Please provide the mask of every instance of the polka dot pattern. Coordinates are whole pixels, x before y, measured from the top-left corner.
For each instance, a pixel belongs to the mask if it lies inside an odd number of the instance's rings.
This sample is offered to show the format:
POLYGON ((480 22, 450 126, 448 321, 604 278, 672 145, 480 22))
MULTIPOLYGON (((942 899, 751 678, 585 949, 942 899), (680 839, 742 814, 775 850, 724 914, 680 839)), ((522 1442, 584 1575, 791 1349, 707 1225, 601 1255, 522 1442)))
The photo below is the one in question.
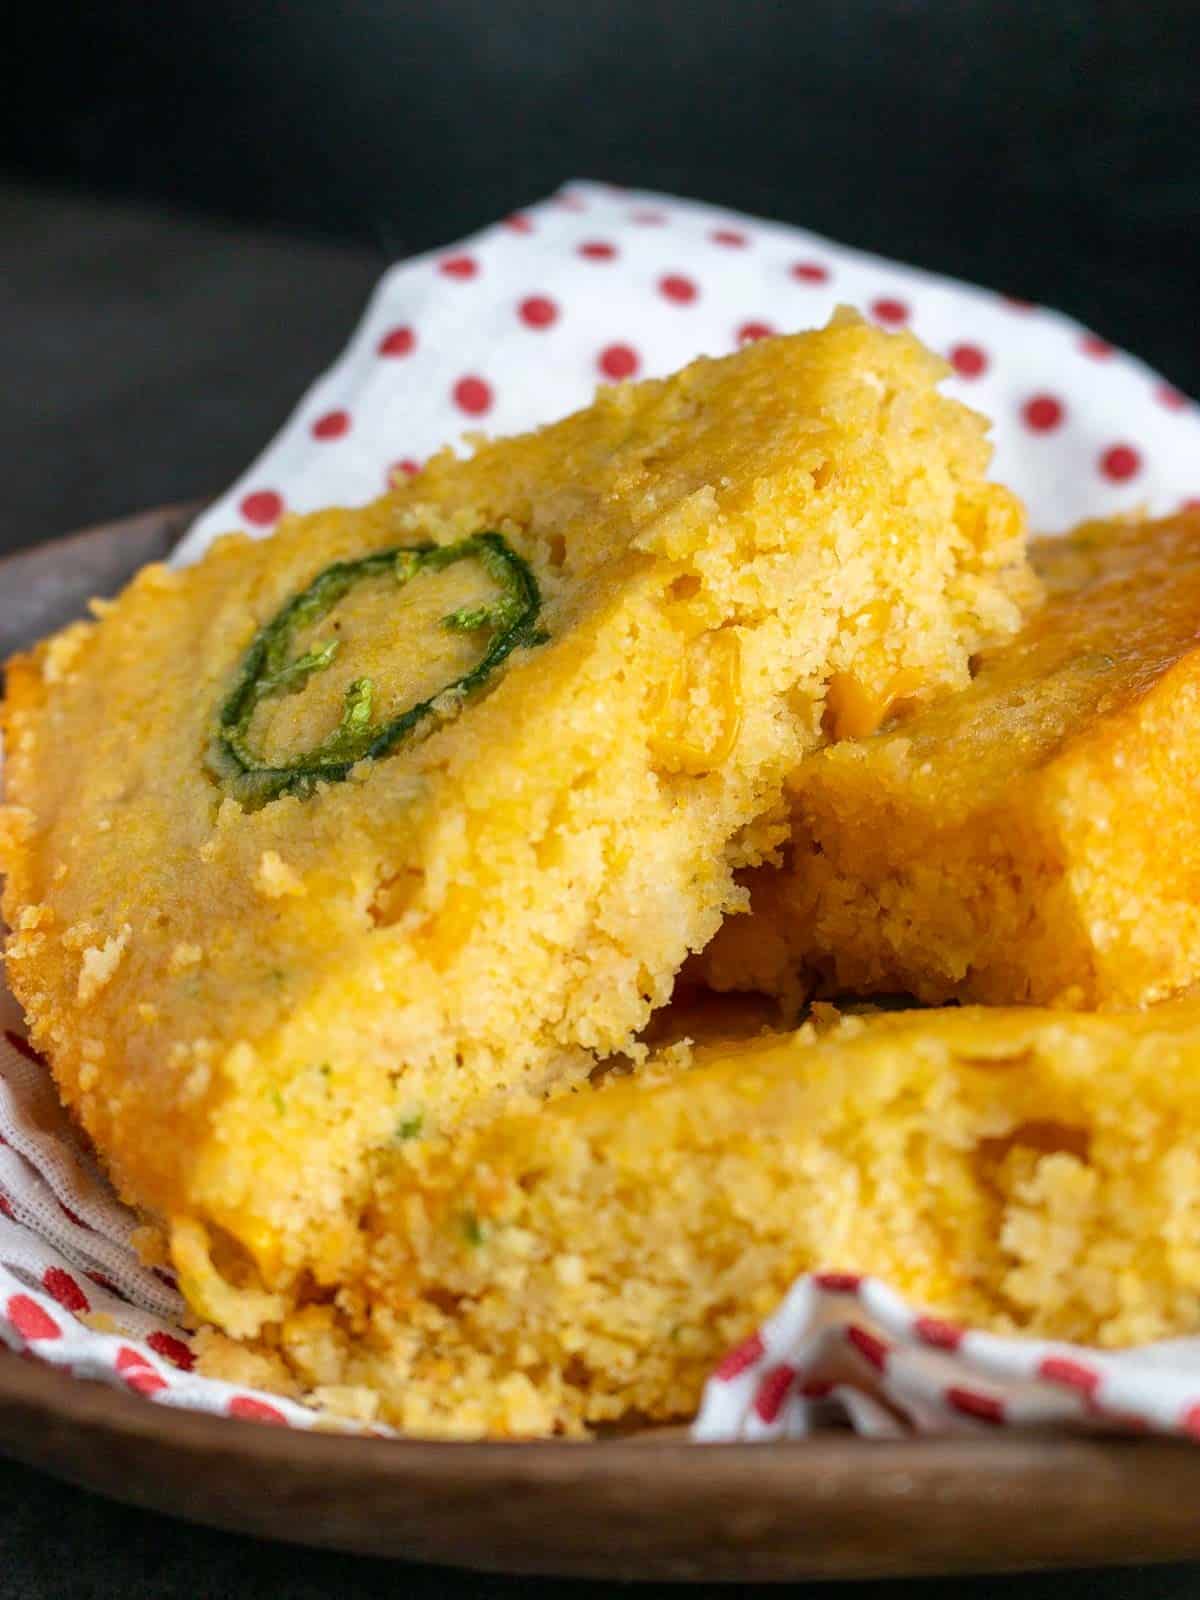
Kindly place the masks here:
POLYGON ((669 272, 658 280, 659 294, 665 299, 674 302, 675 306, 690 306, 699 293, 693 278, 684 278, 682 272, 669 272))
POLYGON ((243 519, 254 528, 268 528, 278 521, 283 512, 284 506, 283 500, 279 493, 273 490, 260 489, 247 493, 241 501, 239 509, 243 519))
POLYGON ((959 1347, 964 1336, 964 1330, 956 1325, 945 1320, 921 1315, 916 1320, 914 1327, 918 1338, 925 1344, 941 1349, 953 1351, 959 1347))
POLYGON ((1063 421, 1065 413, 1064 405, 1056 396, 1048 394, 1038 394, 1027 400, 1022 408, 1022 417, 1027 428, 1032 432, 1042 434, 1057 430, 1063 421))
MULTIPOLYGON (((165 1267, 146 1268, 129 1245, 130 1218, 110 1192, 87 1176, 77 1193, 72 1182, 90 1171, 89 1159, 68 1128, 48 1113, 48 1068, 21 1033, 6 1029, 0 1037, 0 1184, 12 1184, 21 1197, 20 1209, 0 1190, 0 1337, 27 1359, 48 1363, 77 1376, 99 1379, 139 1398, 214 1411, 226 1411, 229 1387, 196 1374, 193 1350, 179 1323, 183 1308, 174 1274, 165 1267), (59 1252, 64 1240, 73 1255, 69 1261, 59 1252)), ((290 1422, 293 1411, 303 1426, 312 1426, 313 1416, 288 1401, 245 1395, 251 1413, 290 1422)))
POLYGON ((61 1338, 61 1329, 57 1321, 33 1299, 29 1295, 18 1293, 9 1297, 5 1309, 7 1320, 20 1337, 26 1341, 55 1340, 61 1338))
POLYGON ((387 357, 402 357, 410 355, 416 347, 416 334, 410 326, 398 326, 385 333, 378 343, 378 354, 387 357))
POLYGON ((888 1347, 886 1343, 868 1330, 858 1325, 851 1325, 846 1332, 847 1341, 872 1367, 881 1372, 887 1366, 888 1347))
POLYGON ((86 1295, 76 1280, 67 1271, 52 1265, 43 1274, 42 1282, 46 1290, 61 1306, 74 1313, 87 1313, 90 1309, 90 1304, 86 1295))
POLYGON ((818 1288, 828 1293, 853 1295, 857 1294, 861 1284, 860 1275, 837 1272, 822 1272, 814 1275, 814 1281, 818 1288))
POLYGON ((911 315, 907 302, 893 297, 881 297, 872 302, 870 309, 873 316, 880 322, 890 327, 897 327, 906 323, 911 315))
POLYGON ((617 381, 628 379, 636 375, 640 364, 638 354, 630 345, 617 343, 608 346, 601 352, 597 363, 601 373, 606 378, 617 381))
POLYGON ((493 398, 492 390, 486 380, 474 375, 468 375, 459 379, 454 386, 453 393, 454 403, 461 412, 471 417, 482 416, 491 409, 493 398))
MULTIPOLYGON (((849 1422, 860 1431, 886 1437, 905 1431, 897 1412, 919 1427, 922 1417, 939 1429, 949 1417, 985 1428, 1017 1427, 1073 1417, 1102 1420, 1109 1429, 1140 1433, 1152 1425, 1149 1395, 1159 1381, 1145 1366, 1131 1365, 1126 1355, 1061 1348, 1048 1354, 1038 1341, 1000 1339, 989 1335, 980 1346, 970 1329, 911 1309, 888 1285, 859 1274, 825 1271, 798 1281, 776 1316, 727 1354, 711 1376, 693 1435, 701 1440, 800 1437, 827 1423, 849 1422), (832 1335, 840 1323, 841 1339, 860 1361, 860 1378, 833 1354, 832 1335), (1120 1375, 1121 1404, 1110 1404, 1107 1391, 1120 1375), (1146 1408, 1128 1403, 1135 1388, 1146 1393, 1146 1408)), ((1200 1435, 1200 1382, 1196 1403, 1182 1407, 1167 1431, 1200 1435)))
POLYGON ((697 299, 699 291, 694 280, 679 273, 670 273, 660 278, 658 288, 664 298, 676 304, 688 305, 697 299))
POLYGON ((1134 447, 1123 443, 1114 445, 1104 451, 1100 459, 1100 468, 1105 477, 1115 482, 1123 483, 1137 476, 1141 465, 1140 455, 1134 447))
POLYGON ((1090 1399, 1095 1396, 1102 1382, 1101 1374, 1097 1369, 1076 1359, 1064 1357, 1047 1357, 1038 1363, 1037 1376, 1048 1382, 1064 1385, 1081 1393, 1090 1399))
POLYGON ((714 1376, 724 1381, 731 1381, 751 1366, 760 1361, 765 1352, 765 1345, 761 1334, 756 1332, 727 1355, 716 1369, 714 1376))
POLYGON ((526 326, 536 329, 544 329, 553 325, 558 320, 559 310, 553 299, 543 295, 533 295, 522 300, 518 308, 518 314, 521 320, 526 326))
POLYGON ((195 1359, 188 1345, 182 1338, 160 1331, 153 1331, 147 1337, 147 1345, 174 1366, 185 1371, 190 1371, 194 1368, 195 1359))
POLYGON ((946 1391, 946 1399, 951 1409, 968 1418, 993 1425, 1002 1424, 1005 1419, 1004 1402, 996 1397, 965 1386, 951 1385, 946 1391))
POLYGON ((759 1384, 754 1401, 754 1412, 763 1423, 773 1423, 778 1419, 796 1375, 796 1369, 790 1365, 781 1363, 768 1371, 759 1384))
POLYGON ((439 264, 439 271, 445 277, 460 281, 472 279, 478 276, 480 268, 476 259, 472 256, 463 254, 444 257, 439 264))
POLYGON ((217 531, 234 525, 267 534, 283 514, 333 503, 360 503, 409 476, 395 471, 398 458, 421 462, 474 426, 499 435, 542 423, 587 403, 596 385, 662 375, 701 353, 723 355, 767 337, 822 323, 844 303, 887 331, 910 330, 950 363, 948 390, 991 419, 996 474, 1023 495, 1038 532, 1063 531, 1081 519, 1126 511, 1137 504, 1165 513, 1195 491, 1200 415, 1185 397, 1122 353, 1103 330, 1088 330, 1024 300, 917 273, 799 230, 718 209, 591 183, 573 183, 557 196, 520 210, 465 242, 391 270, 366 315, 362 330, 279 441, 202 521, 182 552, 187 560, 217 531), (1105 461, 1117 446, 1134 451, 1138 464, 1131 474, 1124 455, 1105 461), (344 412, 345 428, 321 419, 344 412))
POLYGON ((988 358, 984 350, 976 344, 968 343, 961 343, 954 346, 950 352, 949 360, 956 373, 963 378, 974 379, 986 372, 988 365, 988 358))
POLYGON ((144 1354, 130 1346, 124 1346, 117 1353, 115 1366, 129 1390, 149 1398, 167 1389, 167 1381, 144 1354))
POLYGON ((350 417, 348 412, 342 409, 335 409, 321 415, 313 422, 311 431, 314 438, 322 441, 342 438, 350 430, 350 417))
POLYGON ((279 1426, 287 1426, 289 1421, 278 1407, 270 1403, 251 1396, 238 1395, 231 1399, 228 1406, 228 1415, 234 1418, 279 1426))

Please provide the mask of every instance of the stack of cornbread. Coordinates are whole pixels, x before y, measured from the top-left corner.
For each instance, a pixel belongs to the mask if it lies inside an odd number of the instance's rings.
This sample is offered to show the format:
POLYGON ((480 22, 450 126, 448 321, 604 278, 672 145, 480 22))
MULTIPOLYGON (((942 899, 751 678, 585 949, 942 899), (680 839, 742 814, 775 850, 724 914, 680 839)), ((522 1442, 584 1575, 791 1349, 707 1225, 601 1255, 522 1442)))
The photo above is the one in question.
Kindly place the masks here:
POLYGON ((229 538, 187 571, 146 568, 116 600, 8 667, 3 848, 8 975, 65 1099, 178 1270, 210 1371, 427 1434, 525 1436, 690 1413, 714 1359, 762 1317, 795 1273, 821 1266, 881 1272, 931 1308, 991 1326, 1120 1343, 1200 1326, 1200 1265, 1190 1241, 1200 1015, 1176 995, 1196 977, 1200 831, 1190 823, 1200 519, 1101 529, 1032 547, 1015 497, 990 481, 984 421, 937 391, 944 367, 915 342, 842 314, 820 332, 764 341, 666 380, 605 390, 591 408, 532 434, 437 457, 416 479, 368 508, 293 519, 268 541, 229 538), (696 1024, 671 1002, 681 971, 707 988, 755 993, 755 1036, 692 1047, 696 1024), (803 1021, 808 1002, 847 993, 986 1002, 979 1008, 803 1021))

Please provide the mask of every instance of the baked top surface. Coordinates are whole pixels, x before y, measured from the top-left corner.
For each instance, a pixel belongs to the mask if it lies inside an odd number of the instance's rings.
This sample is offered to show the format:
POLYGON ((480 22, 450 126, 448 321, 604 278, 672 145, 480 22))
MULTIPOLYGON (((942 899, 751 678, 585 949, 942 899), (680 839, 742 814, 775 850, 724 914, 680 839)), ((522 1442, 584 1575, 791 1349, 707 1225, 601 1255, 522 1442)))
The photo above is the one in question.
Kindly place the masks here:
POLYGON ((1067 537, 1032 541, 1031 560, 1046 586, 1047 600, 1016 637, 979 654, 971 684, 865 742, 836 745, 805 766, 799 783, 854 782, 855 768, 863 768, 864 782, 888 782, 888 772, 898 771, 907 804, 929 806, 950 824, 965 810, 984 810, 1029 775, 1119 738, 1126 718, 1156 687, 1177 694, 1171 673, 1186 680, 1194 669, 1200 637, 1200 510, 1152 523, 1088 523, 1067 537))
POLYGON ((1013 639, 980 651, 970 684, 860 740, 840 742, 804 758, 790 779, 791 837, 785 869, 752 876, 752 916, 729 918, 704 960, 717 985, 794 994, 816 981, 824 992, 907 992, 934 1003, 952 999, 1089 1006, 1153 1002, 1200 977, 1200 830, 1190 798, 1200 775, 1200 514, 1190 511, 1160 522, 1087 524, 1065 539, 1033 541, 1032 560, 1046 586, 1047 600, 1013 639))

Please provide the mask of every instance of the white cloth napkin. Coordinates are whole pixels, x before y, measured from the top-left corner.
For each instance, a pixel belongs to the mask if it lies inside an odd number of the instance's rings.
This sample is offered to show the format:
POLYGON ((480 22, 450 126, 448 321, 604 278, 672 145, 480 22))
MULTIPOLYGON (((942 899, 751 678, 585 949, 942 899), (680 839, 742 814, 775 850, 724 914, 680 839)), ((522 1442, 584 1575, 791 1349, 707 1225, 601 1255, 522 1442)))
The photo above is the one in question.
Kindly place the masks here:
MULTIPOLYGON (((1141 363, 1057 313, 845 248, 804 231, 662 196, 575 182, 556 195, 456 245, 391 269, 382 280, 341 358, 304 396, 279 436, 185 536, 174 559, 195 560, 217 534, 239 527, 266 537, 283 511, 366 502, 468 429, 507 433, 558 417, 587 402, 597 382, 666 373, 700 353, 725 354, 747 339, 819 325, 844 302, 889 327, 909 326, 955 368, 947 387, 994 419, 997 474, 1025 497, 1038 532, 1060 532, 1082 518, 1138 509, 1164 515, 1200 492, 1200 410, 1141 363)), ((1065 1424, 1200 1433, 1200 1341, 1184 1341, 1113 1355, 959 1330, 922 1315, 877 1281, 825 1273, 798 1282, 775 1317, 726 1361, 710 1381, 694 1432, 697 1439, 770 1438, 843 1422, 873 1433, 1065 1424)), ((310 1427, 315 1416, 301 1405, 195 1376, 174 1281, 141 1265, 131 1245, 132 1224, 59 1109, 45 1069, 31 1054, 10 998, 0 1042, 0 1340, 79 1374, 126 1386, 160 1403, 310 1427)))

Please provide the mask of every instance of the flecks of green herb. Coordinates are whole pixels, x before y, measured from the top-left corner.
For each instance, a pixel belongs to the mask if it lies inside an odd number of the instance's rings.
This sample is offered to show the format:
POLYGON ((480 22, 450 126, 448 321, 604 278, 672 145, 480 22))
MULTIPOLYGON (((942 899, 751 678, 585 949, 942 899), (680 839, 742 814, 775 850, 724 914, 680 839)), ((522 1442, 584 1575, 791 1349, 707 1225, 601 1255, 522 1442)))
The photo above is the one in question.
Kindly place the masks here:
POLYGON ((421 568, 422 548, 404 548, 396 551, 392 565, 393 574, 398 585, 402 586, 410 581, 421 568))
POLYGON ((502 630, 512 626, 520 610, 520 601, 510 595, 504 595, 494 602, 470 607, 462 607, 444 617, 441 624, 449 631, 468 633, 487 628, 502 630))
POLYGON ((492 624, 494 614, 493 607, 486 605, 472 607, 462 607, 442 618, 442 624, 448 631, 471 632, 492 624))
POLYGON ((535 626, 542 597, 534 573, 500 533, 485 530, 451 544, 395 547, 356 560, 333 562, 281 608, 257 634, 244 657, 236 683, 218 710, 216 733, 208 755, 209 770, 244 804, 262 805, 287 792, 305 798, 320 784, 344 780, 360 760, 382 758, 394 752, 450 692, 463 697, 479 689, 513 650, 545 642, 547 635, 535 626), (337 653, 337 640, 288 659, 296 631, 320 621, 358 582, 390 573, 401 586, 423 569, 435 573, 466 559, 477 560, 502 592, 490 605, 461 608, 443 620, 454 631, 473 632, 488 626, 493 634, 480 660, 466 673, 377 727, 372 725, 373 685, 369 679, 356 679, 347 689, 339 727, 320 745, 286 762, 272 763, 250 743, 250 725, 262 700, 298 691, 314 673, 327 669, 337 653))
POLYGON ((343 708, 338 727, 318 748, 318 754, 325 759, 352 755, 369 729, 374 698, 374 684, 371 678, 360 678, 351 682, 345 691, 343 708))
POLYGON ((423 1125, 423 1113, 419 1111, 401 1120, 397 1125, 395 1137, 397 1141, 402 1143, 416 1138, 420 1135, 423 1125))
POLYGON ((464 1212, 461 1217, 461 1223, 464 1236, 469 1244, 474 1247, 478 1247, 483 1244, 485 1236, 484 1226, 474 1212, 464 1212))
POLYGON ((285 1114, 285 1104, 283 1095, 279 1089, 272 1090, 272 1100, 276 1113, 281 1116, 285 1114))
POLYGON ((258 699, 264 699, 299 692, 314 673, 327 669, 335 659, 340 647, 340 640, 331 640, 321 646, 313 648, 294 660, 279 667, 276 671, 265 673, 260 681, 258 699))

